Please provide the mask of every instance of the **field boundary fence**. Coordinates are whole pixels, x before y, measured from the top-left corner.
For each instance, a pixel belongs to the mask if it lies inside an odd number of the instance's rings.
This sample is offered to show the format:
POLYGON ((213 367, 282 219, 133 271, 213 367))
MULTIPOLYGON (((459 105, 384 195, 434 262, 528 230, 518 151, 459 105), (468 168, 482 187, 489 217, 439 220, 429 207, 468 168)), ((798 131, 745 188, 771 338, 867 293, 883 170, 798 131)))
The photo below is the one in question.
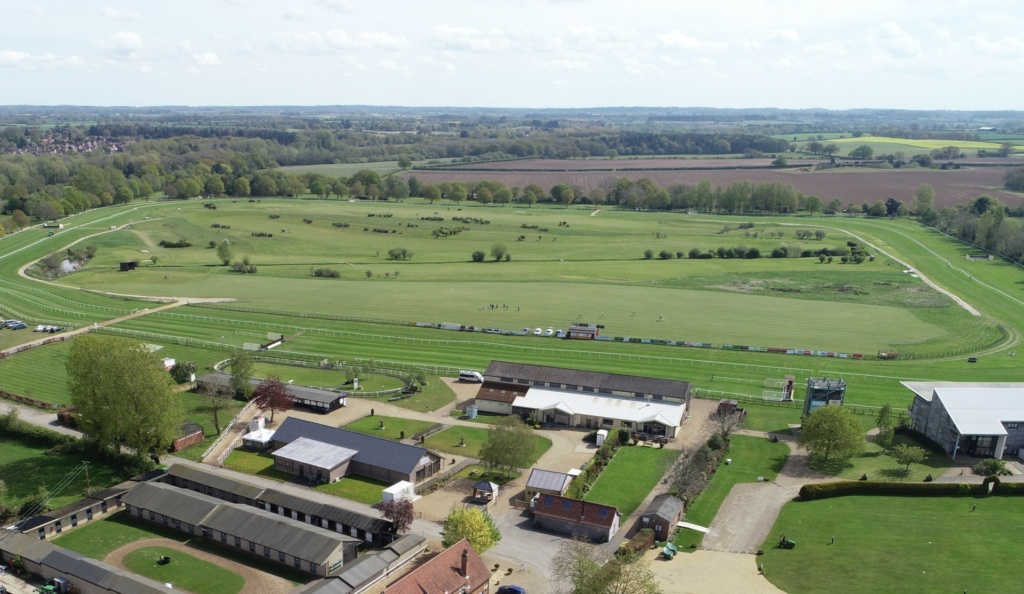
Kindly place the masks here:
POLYGON ((19 290, 29 291, 38 294, 43 295, 53 300, 78 307, 89 308, 113 313, 121 315, 129 313, 129 311, 103 306, 79 302, 43 290, 37 287, 27 285, 23 285, 4 279, 0 279, 0 284, 7 285, 19 290))
POLYGON ((1005 342, 1009 336, 1007 328, 1000 323, 997 327, 999 331, 998 337, 991 340, 984 344, 938 353, 926 353, 920 354, 909 351, 900 350, 897 358, 903 360, 928 359, 933 359, 946 358, 958 356, 969 355, 990 349, 996 347, 1005 342))
POLYGON ((769 405, 769 406, 792 407, 803 407, 803 400, 792 400, 784 401, 747 394, 698 388, 694 390, 694 396, 701 399, 724 399, 735 400, 740 403, 769 405))
POLYGON ((407 321, 390 320, 377 318, 365 318, 354 316, 347 316, 309 312, 283 312, 279 311, 211 303, 190 303, 186 306, 206 309, 234 311, 240 313, 251 313, 265 315, 271 315, 292 318, 298 317, 302 318, 377 324, 407 326, 414 325, 414 323, 407 321))
MULTIPOLYGON (((255 406, 255 401, 249 401, 235 416, 222 431, 215 441, 204 452, 200 460, 205 460, 229 434, 231 430, 248 411, 255 406)), ((237 436, 240 440, 241 435, 237 436)), ((220 459, 217 463, 221 463, 220 459)))
POLYGON ((456 474, 469 466, 480 463, 475 458, 467 458, 451 466, 443 472, 421 483, 414 488, 417 495, 422 495, 433 491, 444 486, 453 479, 456 474))

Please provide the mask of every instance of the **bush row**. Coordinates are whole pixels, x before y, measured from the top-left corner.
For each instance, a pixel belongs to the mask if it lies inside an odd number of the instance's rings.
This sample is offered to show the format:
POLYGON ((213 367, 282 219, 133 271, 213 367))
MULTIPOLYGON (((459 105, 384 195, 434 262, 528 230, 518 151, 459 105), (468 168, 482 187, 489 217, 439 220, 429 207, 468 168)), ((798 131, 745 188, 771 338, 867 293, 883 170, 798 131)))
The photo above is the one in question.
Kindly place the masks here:
POLYGON ((987 485, 962 483, 910 482, 845 481, 803 485, 799 493, 801 499, 809 501, 849 495, 921 496, 980 496, 988 493, 987 485))
POLYGON ((333 269, 325 268, 318 268, 311 271, 312 276, 316 277, 329 278, 336 278, 340 277, 339 271, 333 269))
POLYGON ((191 246, 191 243, 184 239, 181 239, 175 242, 170 242, 166 240, 162 240, 158 243, 161 247, 170 248, 186 248, 191 246))

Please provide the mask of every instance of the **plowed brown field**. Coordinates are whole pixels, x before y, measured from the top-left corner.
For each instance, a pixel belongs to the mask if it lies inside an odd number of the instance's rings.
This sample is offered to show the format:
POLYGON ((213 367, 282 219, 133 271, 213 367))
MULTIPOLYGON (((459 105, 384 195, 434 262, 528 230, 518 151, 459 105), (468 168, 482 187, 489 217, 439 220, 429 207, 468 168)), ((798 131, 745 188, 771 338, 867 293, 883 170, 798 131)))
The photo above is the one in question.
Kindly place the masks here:
MULTIPOLYGON (((774 181, 792 184, 799 192, 820 197, 826 202, 838 198, 843 204, 873 202, 891 197, 910 203, 919 184, 928 183, 935 188, 937 209, 967 202, 982 194, 992 195, 1007 205, 1015 207, 1024 199, 1023 195, 1000 189, 1007 169, 1000 167, 971 168, 958 170, 886 170, 850 168, 818 172, 802 168, 782 170, 766 169, 721 170, 695 169, 691 160, 648 159, 644 160, 586 161, 555 161, 551 160, 519 161, 501 164, 488 164, 491 170, 503 166, 520 170, 516 171, 482 171, 470 169, 408 172, 424 183, 434 184, 446 181, 473 182, 492 179, 511 187, 523 187, 534 182, 547 190, 557 184, 578 185, 588 190, 599 185, 605 180, 626 177, 637 179, 646 176, 664 189, 676 183, 694 184, 706 178, 717 186, 726 186, 733 181, 748 180, 755 183, 774 181), (688 168, 639 171, 615 170, 610 167, 621 165, 623 169, 648 166, 688 168), (592 167, 602 163, 608 170, 570 170, 573 164, 592 167), (563 171, 539 171, 559 168, 563 171), (537 171, 523 171, 532 168, 537 171)), ((701 160, 696 163, 718 162, 714 160, 701 160)))

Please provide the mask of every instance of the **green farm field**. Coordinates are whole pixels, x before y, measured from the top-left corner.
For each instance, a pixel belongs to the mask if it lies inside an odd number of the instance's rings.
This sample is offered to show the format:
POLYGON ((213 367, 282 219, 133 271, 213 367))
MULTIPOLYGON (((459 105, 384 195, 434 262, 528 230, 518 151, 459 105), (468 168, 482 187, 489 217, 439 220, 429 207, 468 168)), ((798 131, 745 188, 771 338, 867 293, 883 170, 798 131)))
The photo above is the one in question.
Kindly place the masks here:
POLYGON ((1017 532, 1024 519, 1024 510, 1016 498, 994 496, 980 499, 955 497, 867 497, 853 496, 806 502, 793 502, 784 506, 763 547, 765 554, 761 558, 767 579, 782 590, 789 593, 820 592, 825 582, 829 592, 849 593, 895 591, 910 593, 956 592, 1008 592, 1016 589, 1010 585, 1017 563, 1017 532), (776 549, 780 533, 797 542, 795 550, 776 549))

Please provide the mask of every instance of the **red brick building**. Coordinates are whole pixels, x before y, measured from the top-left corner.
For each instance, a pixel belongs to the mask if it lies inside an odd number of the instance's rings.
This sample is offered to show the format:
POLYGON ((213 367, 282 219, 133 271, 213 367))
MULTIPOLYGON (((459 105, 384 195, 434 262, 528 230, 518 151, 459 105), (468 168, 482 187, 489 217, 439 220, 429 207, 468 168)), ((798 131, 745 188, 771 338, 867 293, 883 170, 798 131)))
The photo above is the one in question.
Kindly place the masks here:
POLYGON ((468 540, 464 539, 440 553, 435 557, 391 584, 385 589, 384 594, 421 594, 425 593, 448 594, 489 594, 490 571, 469 544, 468 540))

